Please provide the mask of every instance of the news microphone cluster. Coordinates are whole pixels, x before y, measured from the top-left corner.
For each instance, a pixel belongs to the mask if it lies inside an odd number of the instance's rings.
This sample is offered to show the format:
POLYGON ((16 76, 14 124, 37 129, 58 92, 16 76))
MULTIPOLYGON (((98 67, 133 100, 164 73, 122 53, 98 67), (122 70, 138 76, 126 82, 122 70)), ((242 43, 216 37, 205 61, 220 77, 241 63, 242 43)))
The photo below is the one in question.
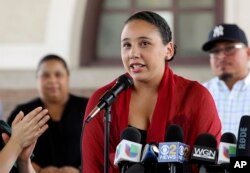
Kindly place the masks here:
MULTIPOLYGON (((203 146, 204 150, 203 154, 200 149, 200 154, 198 158, 199 162, 198 163, 203 166, 204 170, 203 171, 207 173, 215 173, 213 172, 220 173, 238 173, 249 172, 250 164, 250 135, 249 131, 250 127, 250 116, 242 116, 241 120, 239 125, 238 138, 236 139, 235 135, 229 132, 222 134, 220 142, 219 147, 217 151, 218 155, 218 159, 214 160, 215 156, 216 147, 212 147, 213 149, 214 150, 210 150, 210 149, 206 151, 204 147, 205 145, 203 146), (211 160, 208 160, 210 156, 211 160), (205 158, 204 160, 205 156, 207 156, 206 159, 205 158)), ((194 154, 193 153, 196 147, 194 145, 194 149, 191 155, 191 161, 193 164, 194 154)))
POLYGON ((243 116, 239 125, 238 140, 236 139, 235 135, 229 132, 222 134, 218 149, 217 148, 217 142, 214 136, 208 133, 199 134, 191 151, 189 146, 183 142, 183 133, 181 128, 177 125, 170 125, 166 131, 165 142, 161 142, 158 144, 147 144, 143 147, 139 140, 134 143, 130 141, 121 142, 117 147, 117 155, 120 151, 123 159, 116 159, 116 165, 123 161, 132 162, 126 169, 125 173, 132 173, 137 169, 139 173, 143 173, 146 169, 145 165, 157 163, 158 164, 165 164, 171 173, 180 172, 175 169, 181 167, 182 169, 185 164, 193 165, 191 164, 200 165, 200 173, 226 173, 243 172, 246 168, 250 167, 250 135, 249 131, 250 127, 250 116, 243 116), (138 157, 132 157, 131 151, 136 151, 133 153, 138 157), (137 148, 136 150, 132 150, 134 144, 137 148), (128 154, 130 153, 129 157, 125 157, 122 155, 128 154), (130 147, 125 148, 126 145, 130 147), (126 153, 126 151, 130 151, 131 152, 126 153))
MULTIPOLYGON (((188 161, 189 153, 190 149, 189 146, 183 143, 183 133, 181 128, 177 125, 170 125, 167 130, 165 138, 166 138, 166 142, 162 142, 158 144, 153 143, 144 145, 144 148, 140 142, 140 137, 136 140, 130 137, 126 139, 124 133, 130 134, 134 134, 134 136, 139 136, 138 130, 132 127, 127 128, 123 131, 121 141, 118 145, 116 149, 114 164, 119 166, 122 173, 127 171, 131 171, 133 169, 138 169, 143 165, 145 169, 148 164, 162 163, 161 164, 167 163, 167 167, 171 167, 170 170, 176 170, 177 163, 183 163, 188 161), (136 164, 137 166, 132 166, 136 164)), ((176 171, 171 171, 174 172, 176 171)))

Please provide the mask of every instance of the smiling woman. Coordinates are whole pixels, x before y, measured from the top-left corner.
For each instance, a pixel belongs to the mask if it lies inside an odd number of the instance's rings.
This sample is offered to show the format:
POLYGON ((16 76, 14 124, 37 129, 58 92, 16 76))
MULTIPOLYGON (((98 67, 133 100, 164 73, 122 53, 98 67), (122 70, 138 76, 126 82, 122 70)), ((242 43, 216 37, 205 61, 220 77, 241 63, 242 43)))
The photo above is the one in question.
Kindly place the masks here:
MULTIPOLYGON (((213 99, 207 90, 197 82, 188 80, 174 74, 167 62, 172 60, 175 54, 175 47, 172 37, 172 33, 168 24, 165 19, 158 14, 150 11, 142 11, 132 15, 126 20, 121 33, 121 54, 123 65, 127 74, 133 78, 134 86, 120 93, 113 104, 111 109, 112 119, 110 133, 110 163, 114 162, 115 150, 120 141, 120 135, 126 127, 131 126, 140 130, 145 137, 141 142, 142 144, 151 143, 157 143, 165 141, 165 137, 166 129, 172 124, 177 124, 183 129, 184 135, 184 142, 192 147, 197 137, 201 133, 209 133, 215 136, 219 143, 221 126, 213 99)), ((104 111, 100 111, 93 122, 87 123, 82 139, 83 173, 102 173, 104 169, 104 149, 103 144, 104 136, 104 128, 103 121, 104 111)), ((85 114, 85 119, 98 103, 100 97, 115 84, 115 80, 100 88, 94 92, 89 101, 85 114)), ((109 168, 111 173, 118 173, 122 166, 118 168, 113 163, 109 168)), ((156 169, 155 165, 151 165, 149 169, 156 169)), ((177 172, 185 168, 179 167, 177 172)))

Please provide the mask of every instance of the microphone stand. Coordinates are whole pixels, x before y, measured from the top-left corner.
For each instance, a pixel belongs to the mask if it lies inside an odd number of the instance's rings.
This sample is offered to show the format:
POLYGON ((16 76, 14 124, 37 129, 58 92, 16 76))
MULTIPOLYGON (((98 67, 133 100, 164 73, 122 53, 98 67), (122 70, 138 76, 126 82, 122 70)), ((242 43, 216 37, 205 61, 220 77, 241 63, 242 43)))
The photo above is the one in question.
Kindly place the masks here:
POLYGON ((176 173, 176 167, 174 163, 170 163, 170 173, 176 173))
POLYGON ((105 137, 104 140, 104 173, 109 173, 109 141, 110 131, 111 115, 111 107, 109 104, 106 108, 105 106, 104 122, 105 123, 104 132, 105 137))

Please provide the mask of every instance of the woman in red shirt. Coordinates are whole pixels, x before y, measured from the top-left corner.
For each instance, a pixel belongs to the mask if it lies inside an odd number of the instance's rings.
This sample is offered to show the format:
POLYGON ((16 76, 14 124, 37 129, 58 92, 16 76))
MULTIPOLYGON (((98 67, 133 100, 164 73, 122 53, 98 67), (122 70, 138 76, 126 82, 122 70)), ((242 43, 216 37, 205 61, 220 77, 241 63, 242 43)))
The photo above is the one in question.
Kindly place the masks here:
MULTIPOLYGON (((218 143, 220 138, 221 125, 213 99, 207 90, 197 82, 188 80, 174 74, 167 63, 174 58, 176 47, 172 40, 172 34, 170 28, 165 20, 159 15, 153 12, 147 11, 142 11, 133 15, 126 21, 121 34, 121 54, 124 67, 127 73, 133 78, 134 86, 120 93, 112 105, 111 113, 112 119, 110 130, 110 167, 109 169, 111 173, 118 173, 119 169, 114 164, 114 156, 116 148, 120 141, 120 136, 123 130, 128 126, 132 126, 138 129, 146 131, 146 136, 145 143, 157 143, 165 141, 166 128, 172 124, 177 124, 183 129, 184 135, 184 142, 192 147, 198 135, 202 133, 209 133, 215 136, 218 143)), ((103 124, 104 111, 101 111, 93 120, 86 125, 82 139, 83 173, 103 173, 104 167, 104 122, 103 124)), ((115 80, 94 92, 89 101, 85 114, 85 118, 98 103, 101 96, 115 84, 115 80)))

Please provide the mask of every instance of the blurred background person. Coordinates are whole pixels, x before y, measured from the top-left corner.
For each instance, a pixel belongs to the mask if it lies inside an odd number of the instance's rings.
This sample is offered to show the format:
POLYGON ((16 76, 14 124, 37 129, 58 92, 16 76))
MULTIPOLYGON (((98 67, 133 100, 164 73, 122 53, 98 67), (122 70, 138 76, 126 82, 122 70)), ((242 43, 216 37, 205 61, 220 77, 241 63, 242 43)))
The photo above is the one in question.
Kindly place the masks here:
MULTIPOLYGON (((1 145, 0 158, 0 173, 6 173, 10 172, 12 173, 16 172, 23 173, 36 173, 32 166, 30 158, 34 149, 38 137, 42 135, 46 131, 48 127, 47 122, 49 120, 48 109, 42 109, 42 107, 38 107, 31 111, 24 118, 24 113, 21 111, 17 114, 12 124, 12 128, 8 127, 6 131, 1 131, 1 142, 7 143, 3 147, 3 149, 1 145), (17 165, 18 169, 11 169, 17 160, 17 165), (11 131, 11 138, 9 135, 11 131)), ((6 124, 2 121, 1 124, 3 126, 6 124)))
POLYGON ((222 133, 231 132, 238 136, 238 129, 241 117, 244 115, 250 115, 250 76, 249 71, 250 49, 248 46, 248 41, 244 31, 240 27, 235 24, 227 24, 226 23, 217 25, 210 31, 207 42, 202 45, 202 50, 209 53, 210 59, 210 63, 212 71, 215 77, 208 81, 203 84, 211 93, 215 101, 217 108, 222 124, 222 133))
POLYGON ((81 165, 80 146, 80 141, 83 116, 88 99, 84 97, 79 97, 69 93, 69 79, 70 73, 66 62, 60 57, 56 55, 47 55, 39 62, 36 73, 37 81, 37 86, 39 94, 39 97, 28 102, 17 106, 8 118, 9 125, 14 120, 16 113, 21 110, 25 113, 33 109, 34 107, 41 106, 48 109, 51 118, 49 122, 49 128, 38 140, 34 152, 35 157, 32 161, 34 167, 37 172, 44 173, 53 172, 55 173, 61 171, 65 173, 78 173, 81 165))

